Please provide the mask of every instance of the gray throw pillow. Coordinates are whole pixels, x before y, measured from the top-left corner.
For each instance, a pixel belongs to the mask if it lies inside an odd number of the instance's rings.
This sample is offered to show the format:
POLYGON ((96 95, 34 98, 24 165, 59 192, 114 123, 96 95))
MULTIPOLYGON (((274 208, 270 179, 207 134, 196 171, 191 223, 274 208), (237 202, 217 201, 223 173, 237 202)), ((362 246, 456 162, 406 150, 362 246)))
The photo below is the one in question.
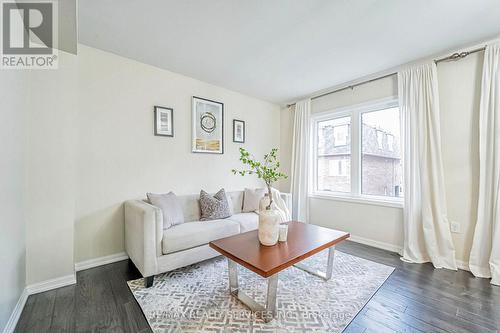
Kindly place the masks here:
POLYGON ((201 216, 200 220, 203 221, 218 219, 226 218, 232 215, 230 207, 224 189, 220 189, 214 196, 212 196, 203 190, 200 191, 200 198, 199 200, 200 204, 201 216))
POLYGON ((184 222, 184 217, 181 205, 177 197, 173 192, 170 192, 165 194, 161 194, 147 193, 148 199, 152 205, 158 207, 162 210, 163 220, 163 229, 167 229, 174 225, 180 224, 184 222))

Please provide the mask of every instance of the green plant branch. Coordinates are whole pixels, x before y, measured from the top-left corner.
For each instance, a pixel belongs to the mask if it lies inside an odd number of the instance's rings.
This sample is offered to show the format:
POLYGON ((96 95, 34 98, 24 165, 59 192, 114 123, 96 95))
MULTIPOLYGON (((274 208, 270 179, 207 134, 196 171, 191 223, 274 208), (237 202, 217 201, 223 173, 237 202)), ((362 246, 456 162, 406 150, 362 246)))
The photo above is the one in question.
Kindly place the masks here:
POLYGON ((233 174, 237 175, 238 174, 242 176, 256 174, 258 178, 263 180, 265 183, 267 188, 270 201, 266 209, 269 210, 273 202, 271 188, 273 183, 279 180, 288 178, 287 175, 279 171, 280 163, 277 157, 278 148, 273 148, 269 154, 265 154, 263 163, 256 160, 254 156, 249 153, 246 149, 240 147, 240 161, 250 169, 242 170, 232 169, 233 174))

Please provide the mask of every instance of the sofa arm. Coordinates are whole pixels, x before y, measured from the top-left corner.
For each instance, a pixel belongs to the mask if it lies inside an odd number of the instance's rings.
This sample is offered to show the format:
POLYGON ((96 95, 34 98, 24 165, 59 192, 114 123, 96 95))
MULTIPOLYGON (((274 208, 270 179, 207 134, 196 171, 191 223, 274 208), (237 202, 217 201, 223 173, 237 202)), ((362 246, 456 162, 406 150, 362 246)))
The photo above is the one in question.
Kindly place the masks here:
POLYGON ((292 215, 292 197, 291 193, 286 193, 280 192, 280 195, 281 197, 284 201, 289 211, 291 217, 292 215))
POLYGON ((144 277, 148 277, 157 273, 157 257, 161 255, 161 246, 163 223, 161 209, 140 200, 131 200, 125 202, 125 245, 127 254, 144 277))

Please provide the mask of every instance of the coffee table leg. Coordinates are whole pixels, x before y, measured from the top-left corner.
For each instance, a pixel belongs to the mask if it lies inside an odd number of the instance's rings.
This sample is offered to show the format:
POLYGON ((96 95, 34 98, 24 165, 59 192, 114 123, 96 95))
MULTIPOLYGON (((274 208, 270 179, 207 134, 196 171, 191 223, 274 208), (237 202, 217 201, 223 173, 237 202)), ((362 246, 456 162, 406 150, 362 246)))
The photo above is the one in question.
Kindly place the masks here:
POLYGON ((328 249, 327 267, 325 279, 327 280, 331 279, 333 270, 335 254, 335 246, 333 246, 328 249))
MULTIPOLYGON (((271 320, 276 316, 276 301, 277 293, 278 279, 278 275, 277 273, 267 279, 268 281, 267 295, 266 306, 266 310, 271 317, 270 321, 271 320)), ((265 318, 263 319, 267 322, 265 318)))
POLYGON ((259 314, 266 323, 272 321, 276 315, 276 301, 278 281, 278 274, 273 275, 267 279, 268 285, 267 290, 266 305, 265 307, 254 300, 243 292, 239 290, 238 283, 237 263, 228 258, 229 287, 231 295, 235 297, 241 302, 247 306, 250 310, 259 314))
POLYGON ((326 272, 324 272, 310 268, 310 267, 301 263, 298 263, 294 265, 294 266, 307 272, 311 274, 327 280, 331 279, 332 274, 333 270, 335 251, 335 246, 331 246, 333 247, 328 248, 328 255, 326 272))
POLYGON ((233 293, 233 292, 237 292, 239 287, 238 284, 238 277, 237 264, 233 261, 229 259, 228 260, 228 264, 229 282, 230 292, 233 293))

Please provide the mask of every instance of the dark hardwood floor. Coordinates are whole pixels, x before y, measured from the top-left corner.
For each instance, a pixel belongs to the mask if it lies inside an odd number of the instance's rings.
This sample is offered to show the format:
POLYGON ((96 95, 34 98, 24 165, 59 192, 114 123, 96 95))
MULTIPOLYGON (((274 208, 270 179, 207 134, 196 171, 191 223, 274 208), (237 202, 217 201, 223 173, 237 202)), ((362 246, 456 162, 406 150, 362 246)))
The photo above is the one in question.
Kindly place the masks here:
MULTIPOLYGON (((420 265, 403 263, 397 254, 351 242, 345 242, 337 248, 346 253, 395 267, 395 271, 346 329, 345 333, 424 332, 500 332, 500 287, 491 286, 488 279, 475 279, 469 272, 463 271, 436 270, 429 264, 420 265)), ((29 297, 15 332, 151 332, 141 310, 126 285, 126 281, 140 277, 136 269, 125 261, 78 272, 76 285, 62 288, 29 297)))

